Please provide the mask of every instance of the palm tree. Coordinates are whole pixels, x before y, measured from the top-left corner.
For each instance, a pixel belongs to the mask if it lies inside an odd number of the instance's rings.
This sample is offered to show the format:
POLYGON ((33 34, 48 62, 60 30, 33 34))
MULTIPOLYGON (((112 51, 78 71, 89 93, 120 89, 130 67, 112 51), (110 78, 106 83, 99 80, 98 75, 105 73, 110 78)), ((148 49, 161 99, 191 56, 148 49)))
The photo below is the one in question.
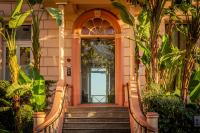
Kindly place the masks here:
MULTIPOLYGON (((131 2, 135 4, 139 4, 142 8, 143 11, 146 12, 147 17, 150 24, 148 36, 147 40, 149 40, 148 44, 150 48, 150 67, 151 65, 149 72, 151 76, 153 82, 158 83, 159 81, 159 77, 158 58, 158 53, 159 45, 158 41, 159 33, 159 29, 162 18, 164 14, 164 7, 167 0, 131 0, 131 2)), ((133 26, 134 24, 134 19, 131 14, 132 13, 127 12, 127 9, 123 8, 122 7, 120 3, 114 0, 113 5, 120 10, 123 21, 128 24, 133 26)))
POLYGON ((62 21, 61 12, 56 8, 44 8, 43 5, 45 1, 46 0, 26 0, 27 3, 32 11, 31 16, 32 14, 32 31, 33 29, 32 36, 32 51, 34 60, 33 65, 35 70, 36 69, 39 73, 40 71, 40 64, 41 52, 41 48, 39 39, 40 35, 40 23, 44 13, 45 12, 47 11, 53 18, 55 18, 58 25, 61 25, 62 21), (34 8, 35 5, 38 5, 39 8, 37 9, 34 8))
POLYGON ((177 5, 177 10, 182 11, 182 15, 186 18, 185 19, 186 26, 180 25, 180 29, 187 39, 186 44, 186 53, 184 61, 183 73, 182 84, 181 96, 184 104, 186 104, 190 101, 188 101, 189 91, 188 93, 189 87, 189 83, 194 65, 196 62, 196 56, 198 53, 198 48, 197 43, 200 36, 200 13, 199 0, 196 0, 196 4, 194 5, 193 6, 192 2, 188 2, 187 0, 182 0, 181 4, 177 5))
POLYGON ((0 35, 2 35, 6 42, 8 48, 8 52, 9 58, 8 62, 11 75, 11 81, 12 85, 9 87, 12 88, 9 93, 11 93, 13 90, 14 94, 12 96, 13 101, 12 104, 15 115, 15 122, 16 126, 15 128, 15 132, 20 132, 21 128, 21 118, 19 114, 20 108, 20 94, 17 90, 20 88, 21 88, 18 82, 19 80, 19 76, 20 66, 18 65, 16 51, 16 37, 15 39, 16 33, 16 29, 22 25, 25 20, 30 14, 33 11, 29 10, 25 12, 23 13, 22 14, 21 9, 23 4, 23 0, 19 0, 15 9, 12 13, 10 17, 10 19, 8 23, 8 28, 4 27, 1 23, 0 31, 0 35))

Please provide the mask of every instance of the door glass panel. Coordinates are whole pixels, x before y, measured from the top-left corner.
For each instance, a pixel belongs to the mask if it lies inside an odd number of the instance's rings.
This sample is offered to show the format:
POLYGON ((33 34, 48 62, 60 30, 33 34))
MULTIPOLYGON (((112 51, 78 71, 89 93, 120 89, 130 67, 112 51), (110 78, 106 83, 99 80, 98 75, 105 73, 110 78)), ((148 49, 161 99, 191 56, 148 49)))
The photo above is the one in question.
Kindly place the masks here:
POLYGON ((92 103, 98 103, 100 102, 105 103, 107 99, 105 98, 107 97, 105 97, 107 93, 106 84, 106 69, 104 69, 92 68, 91 73, 91 93, 92 103))
POLYGON ((31 58, 31 54, 30 56, 31 52, 31 48, 29 47, 20 47, 20 65, 22 69, 26 72, 26 70, 27 66, 30 64, 31 58))
MULTIPOLYGON (((17 54, 19 60, 18 61, 21 68, 26 72, 27 72, 26 69, 29 64, 30 64, 31 60, 31 48, 29 47, 17 47, 17 51, 19 51, 19 54, 17 54)), ((9 61, 8 50, 7 46, 6 49, 6 57, 5 72, 5 78, 6 80, 10 80, 10 73, 8 61, 9 61)))
POLYGON ((82 103, 114 103, 115 101, 115 62, 115 52, 114 39, 82 39, 81 44, 81 78, 82 84, 81 89, 82 87, 81 95, 82 103))

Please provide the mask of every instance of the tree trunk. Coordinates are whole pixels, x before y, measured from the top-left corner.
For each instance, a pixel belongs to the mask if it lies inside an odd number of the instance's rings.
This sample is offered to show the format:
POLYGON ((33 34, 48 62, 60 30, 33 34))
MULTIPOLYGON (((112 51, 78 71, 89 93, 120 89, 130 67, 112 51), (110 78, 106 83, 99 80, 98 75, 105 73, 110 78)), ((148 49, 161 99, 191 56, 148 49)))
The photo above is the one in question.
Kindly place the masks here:
MULTIPOLYGON (((18 83, 19 72, 19 68, 20 68, 18 64, 16 52, 16 46, 15 35, 16 31, 14 30, 12 30, 12 33, 10 37, 11 38, 8 42, 8 47, 9 63, 8 61, 10 73, 11 79, 12 84, 17 83, 18 83)), ((20 106, 20 96, 16 93, 13 98, 12 100, 13 100, 12 104, 15 116, 15 133, 19 133, 22 132, 22 125, 21 116, 19 112, 20 106)))
POLYGON ((10 52, 14 50, 9 50, 9 56, 10 54, 9 59, 9 66, 11 79, 12 83, 14 83, 18 82, 19 71, 19 67, 17 62, 16 49, 14 49, 15 53, 15 55, 11 55, 14 53, 10 52))
POLYGON ((189 93, 188 88, 189 90, 188 86, 189 88, 189 83, 192 72, 193 67, 195 63, 195 61, 191 54, 188 53, 185 60, 183 72, 182 87, 181 93, 181 97, 183 101, 184 104, 187 104, 189 102, 188 99, 189 93))
POLYGON ((32 45, 32 50, 33 54, 34 62, 33 64, 35 69, 39 72, 40 72, 40 63, 41 53, 41 49, 39 39, 40 32, 39 27, 39 22, 37 17, 33 15, 33 33, 32 42, 33 40, 32 45))
POLYGON ((157 38, 155 39, 153 39, 151 45, 151 70, 152 68, 151 72, 152 70, 151 74, 152 72, 152 77, 154 82, 157 83, 159 82, 159 76, 158 78, 159 73, 158 68, 158 58, 157 60, 158 56, 157 58, 158 54, 157 56, 158 52, 158 47, 157 38))
MULTIPOLYGON (((16 49, 12 50, 9 50, 9 66, 11 78, 12 84, 15 83, 19 82, 18 81, 19 71, 19 67, 17 62, 16 49), (14 51, 15 55, 12 55, 14 51)), ((22 124, 21 117, 19 113, 20 105, 20 96, 17 94, 15 94, 13 98, 13 100, 12 104, 15 116, 15 131, 16 133, 20 133, 22 130, 22 126, 21 126, 22 124)))

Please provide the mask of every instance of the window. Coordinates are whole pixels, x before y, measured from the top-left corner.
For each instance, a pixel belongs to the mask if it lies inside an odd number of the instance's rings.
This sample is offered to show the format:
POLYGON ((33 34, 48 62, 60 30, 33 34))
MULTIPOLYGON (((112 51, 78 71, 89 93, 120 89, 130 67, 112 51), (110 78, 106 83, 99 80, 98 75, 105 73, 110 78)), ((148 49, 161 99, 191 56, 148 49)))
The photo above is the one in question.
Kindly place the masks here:
MULTIPOLYGON (((31 38, 31 26, 29 25, 24 25, 17 29, 16 34, 16 39, 17 47, 16 51, 18 62, 18 63, 24 71, 26 71, 26 67, 31 63, 32 58, 31 45, 32 45, 31 38)), ((8 48, 6 46, 6 42, 3 42, 4 55, 3 70, 4 73, 3 74, 4 79, 9 80, 10 80, 10 75, 8 63, 8 48)))
MULTIPOLYGON (((173 29, 172 34, 172 44, 178 48, 182 50, 186 48, 186 38, 183 33, 182 33, 179 31, 175 29, 173 29)), ((170 24, 166 24, 165 29, 166 27, 166 32, 168 32, 169 28, 168 29, 169 25, 170 24)))
POLYGON ((107 20, 100 18, 94 18, 90 19, 86 22, 82 28, 81 33, 83 35, 113 35, 114 33, 114 29, 111 24, 111 22, 110 24, 107 20))

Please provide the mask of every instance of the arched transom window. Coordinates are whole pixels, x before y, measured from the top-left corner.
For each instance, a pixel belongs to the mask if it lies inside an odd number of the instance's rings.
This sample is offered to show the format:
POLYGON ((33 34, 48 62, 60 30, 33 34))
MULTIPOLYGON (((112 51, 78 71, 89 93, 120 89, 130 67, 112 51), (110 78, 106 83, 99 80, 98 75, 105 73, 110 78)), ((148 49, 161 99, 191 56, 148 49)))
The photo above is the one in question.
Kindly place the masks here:
POLYGON ((110 22, 109 22, 106 20, 102 18, 92 18, 90 19, 84 23, 84 24, 81 30, 81 34, 84 35, 114 35, 115 33, 114 29, 110 22))

